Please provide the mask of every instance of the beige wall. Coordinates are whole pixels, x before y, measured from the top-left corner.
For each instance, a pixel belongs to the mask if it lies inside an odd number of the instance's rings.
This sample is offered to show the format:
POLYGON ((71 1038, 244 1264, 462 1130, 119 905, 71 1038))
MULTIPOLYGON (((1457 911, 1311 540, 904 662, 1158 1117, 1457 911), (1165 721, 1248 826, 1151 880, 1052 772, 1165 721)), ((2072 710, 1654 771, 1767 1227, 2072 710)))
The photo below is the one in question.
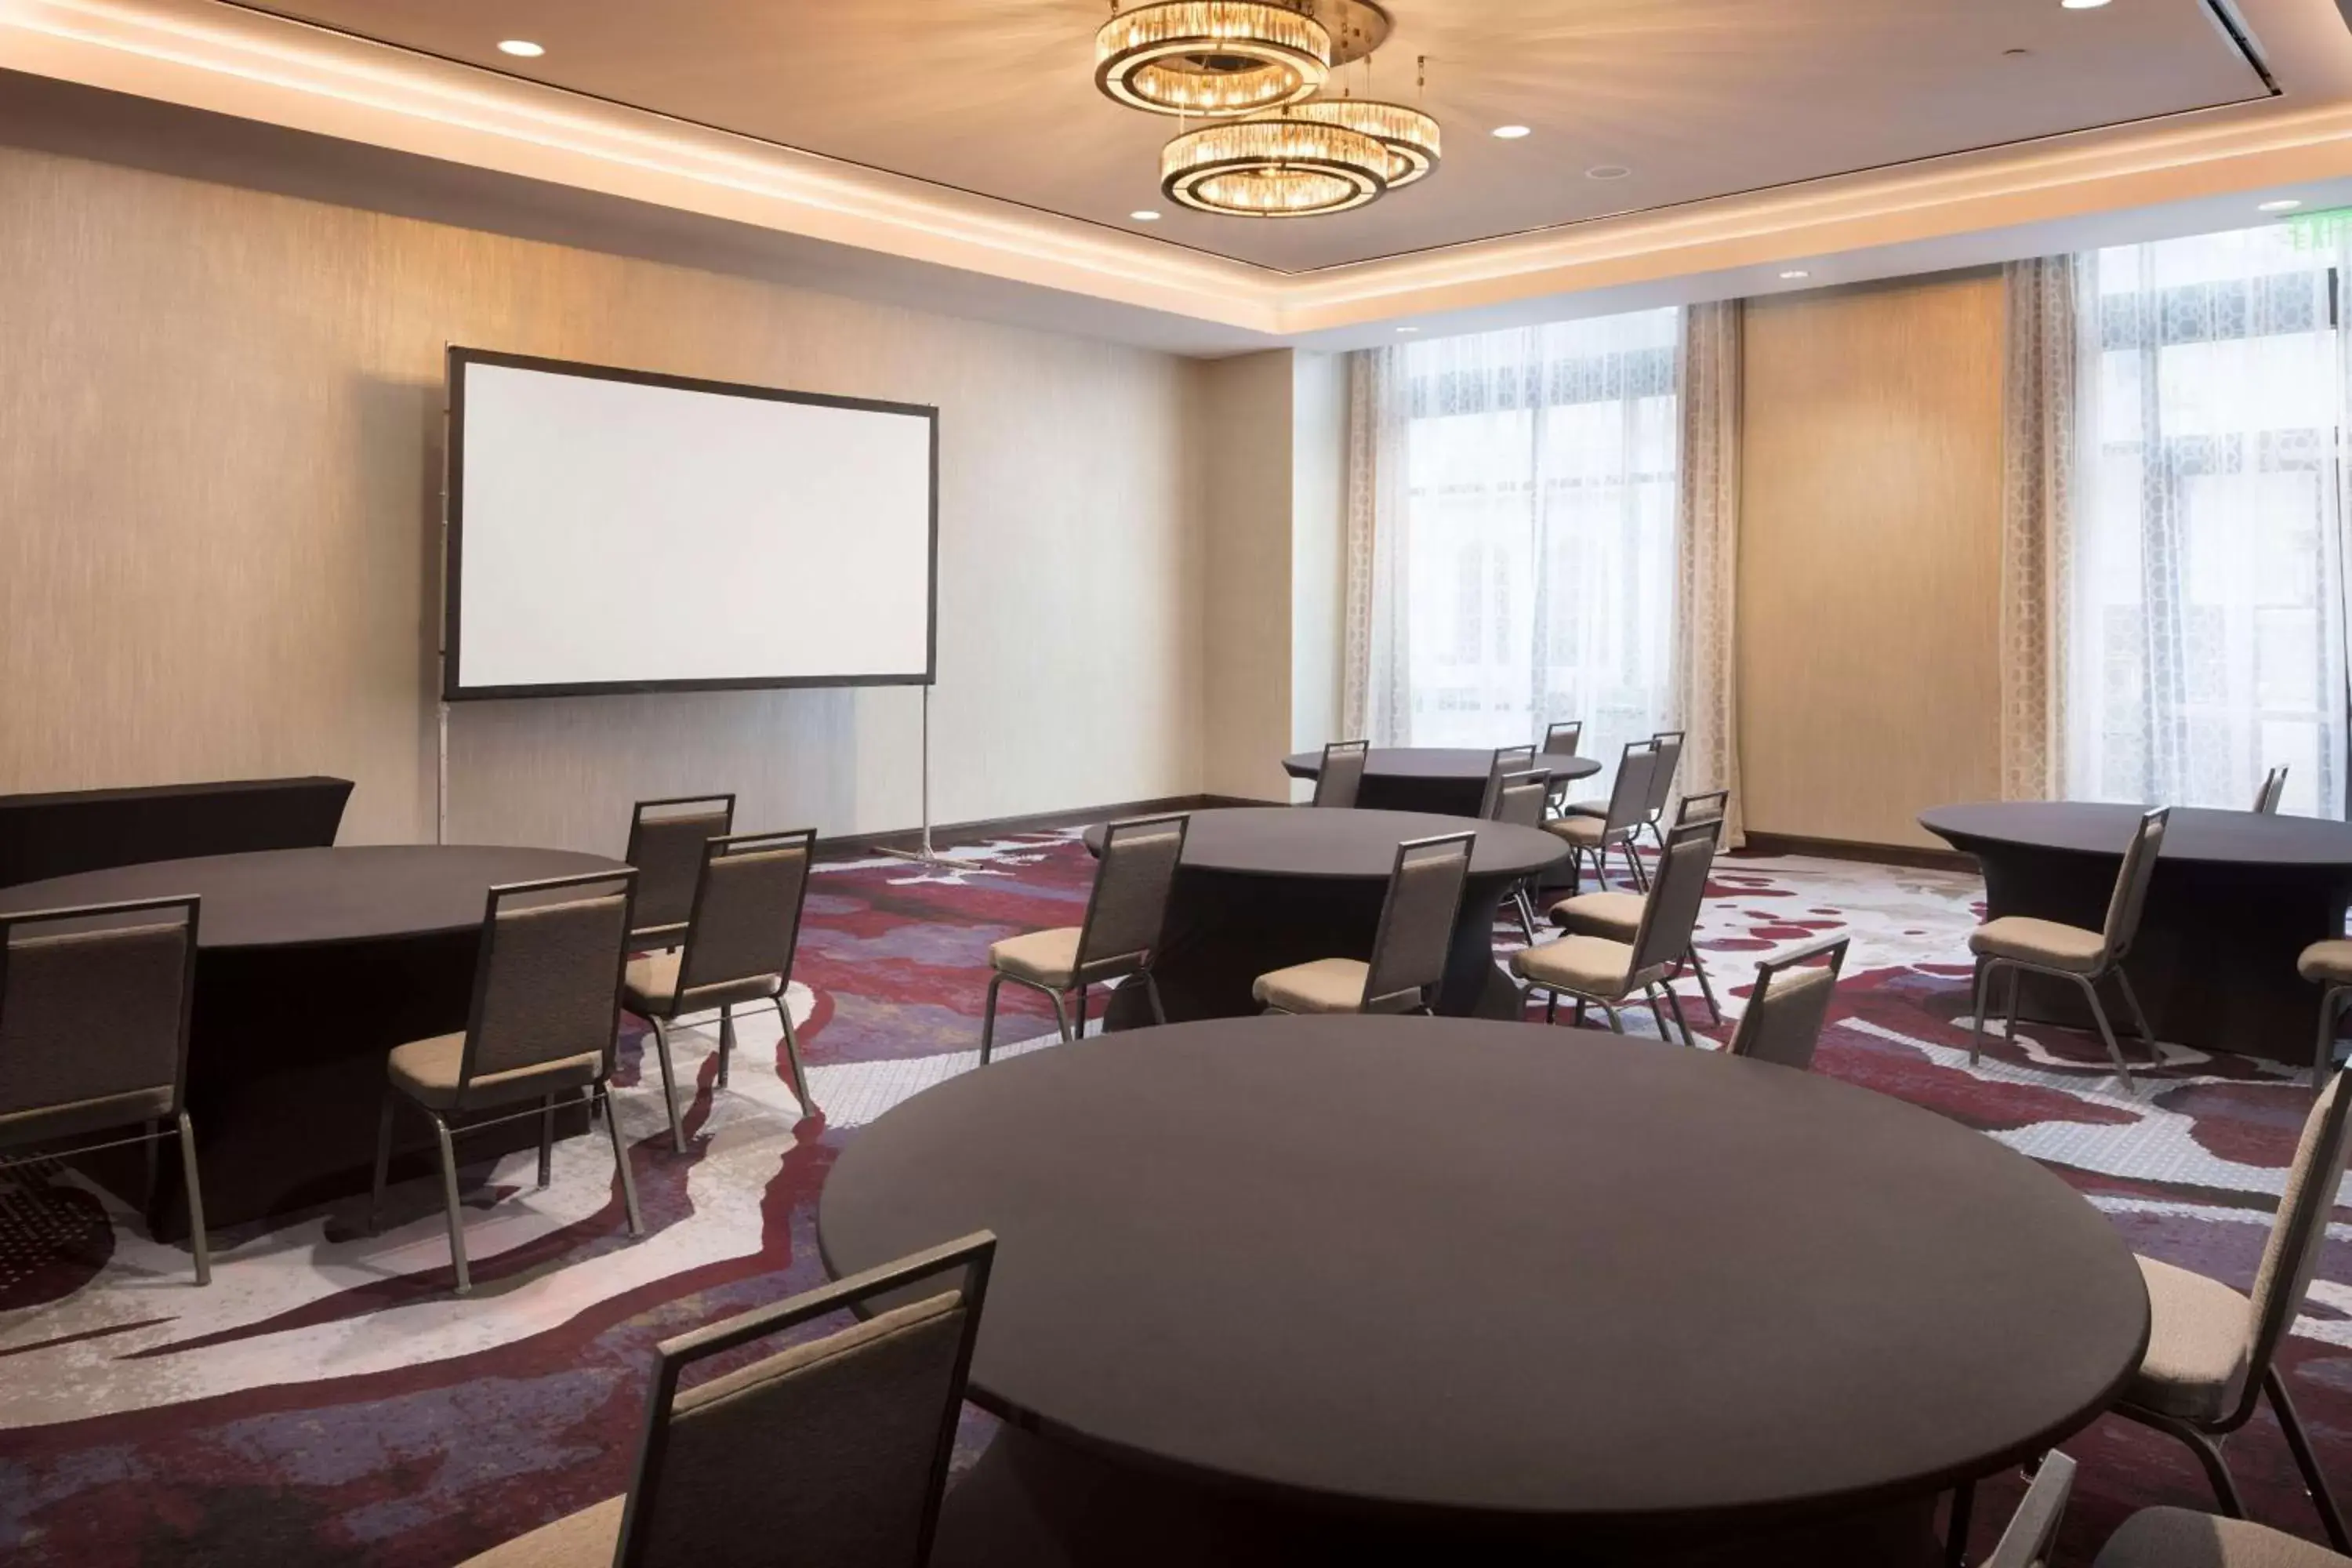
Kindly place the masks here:
POLYGON ((1292 351, 1274 350, 1205 363, 1198 370, 1203 451, 1214 454, 1204 481, 1202 621, 1204 788, 1212 793, 1257 799, 1287 799, 1290 783, 1279 765, 1291 737, 1292 613, 1292 351))
POLYGON ((1291 750, 1313 750, 1342 737, 1342 663, 1345 643, 1346 470, 1348 458, 1347 364, 1345 355, 1301 351, 1294 353, 1292 436, 1292 637, 1291 750))
POLYGON ((1978 272, 1753 300, 1747 305, 1738 652, 1743 777, 1750 830, 1860 842, 1943 847, 1913 820, 1927 806, 1998 795, 1998 616, 2003 301, 2000 276, 1978 272))
MULTIPOLYGON (((1174 358, 22 151, 0 150, 0 792, 316 771, 356 778, 347 841, 429 838, 435 821, 432 647, 443 345, 448 342, 941 406, 940 684, 934 701, 934 818, 949 822, 1188 793, 1202 788, 1202 561, 1189 444, 1195 368, 1174 358)), ((918 817, 917 693, 889 689, 553 700, 458 706, 451 716, 450 837, 616 847, 632 797, 691 789, 736 788, 747 826, 815 823, 828 834, 908 826, 918 817)), ((614 637, 691 636, 693 605, 661 604, 614 637)), ((817 578, 775 584, 780 615, 800 595, 858 591, 817 578)))

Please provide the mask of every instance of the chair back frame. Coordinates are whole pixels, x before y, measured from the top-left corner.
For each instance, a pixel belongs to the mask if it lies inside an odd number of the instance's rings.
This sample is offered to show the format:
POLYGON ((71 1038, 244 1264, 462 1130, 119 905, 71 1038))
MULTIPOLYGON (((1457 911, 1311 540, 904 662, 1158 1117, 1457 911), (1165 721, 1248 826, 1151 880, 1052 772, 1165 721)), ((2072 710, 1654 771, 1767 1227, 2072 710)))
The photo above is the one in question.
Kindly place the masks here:
POLYGON ((2278 811, 2289 773, 2288 765, 2281 765, 2270 769, 2263 784, 2258 789, 2253 809, 2256 814, 2275 815, 2278 811))
POLYGON ((638 904, 631 918, 646 922, 632 928, 633 941, 681 934, 689 919, 697 885, 687 881, 699 873, 704 842, 731 834, 737 797, 731 793, 651 799, 635 803, 624 860, 639 870, 638 904), (692 825, 709 826, 688 853, 678 840, 693 837, 692 825), (698 812, 684 809, 697 806, 716 808, 698 812))
POLYGON ((1728 789, 1718 789, 1683 796, 1677 805, 1674 826, 1677 828, 1711 824, 1717 828, 1717 847, 1720 850, 1722 827, 1727 820, 1729 794, 1728 789))
POLYGON ((1603 843, 1622 838, 1646 819, 1651 780, 1659 763, 1659 752, 1654 739, 1627 742, 1623 750, 1603 821, 1603 843))
POLYGON ((1542 769, 1502 774, 1491 791, 1488 820, 1541 829, 1543 823, 1543 813, 1551 787, 1549 773, 1542 769))
POLYGON ((1528 771, 1534 763, 1538 748, 1532 743, 1496 747, 1491 754, 1488 773, 1482 795, 1478 816, 1481 820, 1493 819, 1497 795, 1505 776, 1528 771))
POLYGON ((778 974, 778 997, 789 986, 809 885, 813 878, 817 829, 813 827, 730 835, 706 840, 699 864, 694 900, 683 940, 677 985, 672 1000, 674 1012, 692 1010, 687 1000, 690 992, 773 973, 778 974), (710 929, 715 883, 727 875, 722 866, 727 860, 798 851, 799 862, 789 894, 777 968, 760 968, 748 973, 703 974, 712 945, 710 929))
MULTIPOLYGON (((91 934, 115 930, 143 930, 163 922, 113 924, 142 914, 177 912, 184 931, 176 1029, 171 1114, 176 1118, 185 1108, 187 1065, 201 922, 201 898, 191 894, 0 913, 0 1042, 5 1042, 10 991, 9 965, 18 931, 25 927, 97 921, 110 922, 91 934)), ((47 1151, 52 1154, 89 1151, 47 1151)))
POLYGON ((1084 985, 1147 969, 1155 956, 1164 924, 1166 906, 1189 835, 1189 813, 1121 820, 1107 825, 1078 944, 1074 977, 1084 985), (1173 843, 1160 847, 1151 841, 1171 836, 1173 843), (1149 878, 1128 888, 1122 879, 1149 878))
POLYGON ((2125 852, 2102 929, 2105 944, 2102 969, 2111 966, 2126 956, 2137 935, 2150 881, 2156 870, 2171 808, 2163 806, 2143 815, 2125 852))
POLYGON ((1326 743, 1309 804, 1317 807, 1353 808, 1360 793, 1362 777, 1368 763, 1370 741, 1358 739, 1326 743))
POLYGON ((2352 1060, 2330 1073, 2328 1081, 2310 1109, 2251 1291, 2249 1347, 2240 1405, 2228 1425, 2233 1427, 2251 1417, 2278 1349, 2299 1313, 2318 1262, 2352 1145, 2352 1060))
POLYGON ((1403 841, 1399 844, 1366 971, 1361 1005, 1365 1009, 1408 992, 1417 992, 1426 1006, 1428 987, 1442 981, 1475 844, 1475 830, 1403 841), (1439 955, 1434 973, 1419 980, 1397 974, 1397 969, 1414 957, 1391 951, 1399 939, 1400 906, 1408 895, 1407 871, 1424 861, 1454 860, 1453 884, 1443 923, 1446 951, 1439 955))
POLYGON ((1584 721, 1575 720, 1548 724, 1539 754, 1573 757, 1579 754, 1584 721))
POLYGON ((1681 755, 1685 744, 1685 731, 1676 730, 1660 731, 1651 737, 1657 749, 1657 760, 1652 774, 1644 816, 1648 822, 1655 824, 1662 820, 1665 805, 1671 797, 1681 755))
POLYGON ((1628 973, 1628 989, 1636 989, 1671 975, 1693 945, 1697 912, 1704 902, 1719 830, 1715 823, 1701 823, 1672 830, 1643 905, 1642 916, 1633 937, 1628 973))
MULTIPOLYGON (((577 889, 616 885, 622 906, 612 963, 607 1018, 597 1039, 603 1054, 600 1076, 609 1076, 616 1049, 624 977, 629 954, 637 871, 634 867, 612 871, 599 871, 495 885, 488 889, 458 1079, 452 1110, 461 1112, 470 1108, 472 1084, 482 1070, 479 1062, 483 1027, 499 974, 501 914, 508 900, 533 900, 532 909, 569 901, 544 897, 577 889)), ((516 1069, 499 1067, 492 1071, 503 1072, 516 1069)))
POLYGON ((952 1271, 961 1270, 961 1301, 964 1321, 950 1386, 953 1396, 945 1403, 912 1568, 929 1559, 996 1245, 995 1236, 983 1230, 891 1263, 659 1343, 641 1442, 625 1508, 614 1561, 615 1568, 639 1568, 650 1545, 651 1527, 640 1503, 660 1482, 667 1455, 670 1420, 680 1376, 688 1366, 835 1312, 850 1310, 952 1271))
POLYGON ((2043 1456, 2026 1492, 1991 1553, 1983 1562, 1982 1568, 2044 1568, 2065 1510, 2076 1470, 2076 1462, 2062 1452, 2053 1451, 2043 1456))
MULTIPOLYGON (((1812 942, 1775 959, 1759 962, 1749 1000, 1726 1051, 1732 1056, 1757 1057, 1773 1016, 1770 1011, 1774 984, 1786 973, 1825 958, 1832 994, 1851 946, 1851 935, 1839 935, 1812 942)), ((1830 998, 1823 998, 1824 1021, 1830 998)), ((1801 1065, 1795 1062, 1781 1062, 1793 1068, 1801 1065)), ((1759 1058, 1779 1061, 1779 1056, 1759 1058)), ((1806 1065, 1810 1064, 1811 1051, 1807 1051, 1806 1065)))

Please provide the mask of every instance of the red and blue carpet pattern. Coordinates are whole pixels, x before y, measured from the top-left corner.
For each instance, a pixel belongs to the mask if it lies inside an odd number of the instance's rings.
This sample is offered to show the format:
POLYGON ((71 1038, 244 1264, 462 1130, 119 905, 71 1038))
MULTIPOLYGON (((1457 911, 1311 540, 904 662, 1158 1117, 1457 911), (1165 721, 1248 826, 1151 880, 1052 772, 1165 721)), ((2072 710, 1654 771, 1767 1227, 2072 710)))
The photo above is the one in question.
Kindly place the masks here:
MULTIPOLYGON (((885 860, 829 863, 812 892, 793 1000, 824 1117, 801 1117, 774 1068, 775 1026, 748 1026, 729 1090, 713 1095, 715 1028, 680 1034, 692 1152, 671 1155, 635 1038, 625 1044, 619 1102, 650 1234, 629 1245, 604 1140, 577 1138, 560 1147, 552 1185, 538 1191, 527 1153, 467 1173, 476 1294, 452 1299, 438 1202, 429 1183, 406 1184, 378 1237, 358 1234, 356 1205, 215 1237, 215 1285, 193 1289, 184 1250, 153 1246, 110 1198, 63 1170, 0 1184, 0 1558, 25 1568, 149 1563, 436 1568, 625 1488, 655 1342, 822 1281, 813 1231, 815 1201, 835 1152, 893 1103, 973 1064, 988 943, 1010 933, 1077 921, 1092 863, 1068 835, 1036 835, 959 851, 968 868, 950 874, 885 860)), ((2095 1045, 2058 1031, 2030 1031, 1968 1065, 1966 936, 1980 889, 1966 876, 1799 859, 1735 859, 1722 864, 1703 934, 1734 1014, 1749 959, 1843 930, 1856 939, 1818 1069, 1934 1109, 2046 1162, 2104 1209, 2137 1250, 2248 1286, 2307 1098, 2284 1071, 2256 1060, 2169 1050, 2157 1093, 2138 1102, 2119 1095, 2095 1045)), ((2061 1560, 2079 1563, 2129 1510, 2155 1502, 2210 1504, 2189 1455, 2163 1436, 2110 1418, 2068 1444, 2083 1465, 2061 1560)), ((2285 1359, 2330 1473, 2352 1483, 2352 1233, 2336 1224, 2285 1359)), ((2317 1538, 2280 1433, 2265 1414, 2229 1446, 2256 1518, 2317 1538)), ((1008 988, 1003 1041, 1050 1034, 1041 1002, 1008 988)), ((1984 1488, 1977 1535, 1987 1545, 2020 1489, 2011 1481, 1984 1488)), ((972 1417, 966 1446, 985 1442, 986 1421, 972 1417)))

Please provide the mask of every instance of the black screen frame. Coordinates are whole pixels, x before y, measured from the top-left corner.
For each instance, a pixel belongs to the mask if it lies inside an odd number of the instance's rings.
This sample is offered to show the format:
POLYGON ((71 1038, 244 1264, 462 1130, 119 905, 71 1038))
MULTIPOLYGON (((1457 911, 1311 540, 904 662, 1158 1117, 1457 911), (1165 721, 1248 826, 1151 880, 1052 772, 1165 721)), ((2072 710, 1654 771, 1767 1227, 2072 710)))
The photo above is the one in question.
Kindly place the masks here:
MULTIPOLYGON (((939 410, 936 405, 843 396, 681 376, 563 360, 450 345, 446 352, 446 533, 442 554, 443 602, 441 700, 449 702, 532 698, 695 691, 933 685, 936 681, 939 599, 939 410), (824 676, 782 676, 498 685, 462 685, 461 639, 466 371, 475 364, 753 399, 919 417, 927 421, 929 454, 928 593, 925 667, 920 672, 824 676)), ((780 595, 782 613, 789 613, 789 599, 780 595)))

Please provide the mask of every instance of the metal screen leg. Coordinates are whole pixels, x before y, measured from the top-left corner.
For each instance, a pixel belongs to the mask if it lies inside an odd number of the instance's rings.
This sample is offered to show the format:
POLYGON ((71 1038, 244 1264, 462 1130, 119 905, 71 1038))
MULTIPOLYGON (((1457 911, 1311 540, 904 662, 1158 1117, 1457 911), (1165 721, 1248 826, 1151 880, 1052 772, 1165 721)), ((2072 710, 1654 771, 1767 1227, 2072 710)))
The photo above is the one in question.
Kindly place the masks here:
POLYGON ((2299 1470, 2333 1548, 2339 1553, 2352 1554, 2352 1538, 2347 1538, 2346 1524, 2309 1442, 2300 1416, 2290 1399, 2283 1374, 2274 1363, 2265 1373, 2265 1387, 2299 1470))
POLYGON ((387 1089, 383 1099, 379 1124, 379 1133, 367 1220, 366 1233, 371 1236, 378 1235, 380 1212, 387 1183, 396 1107, 395 1091, 387 1089))
POLYGON ((716 1082, 718 1088, 726 1088, 729 1083, 730 1063, 735 1046, 735 1037, 731 1004, 721 1006, 719 1051, 716 1082))
POLYGON ((787 1061, 792 1079, 791 1087, 804 1114, 820 1114, 807 1087, 806 1076, 797 1043, 796 1030, 790 1017, 784 996, 780 993, 773 1000, 782 1025, 787 1061))
MULTIPOLYGON (((603 1119, 608 1132, 622 1191, 629 1233, 633 1237, 644 1235, 644 1226, 628 1153, 617 1123, 617 1118, 609 1103, 603 1103, 603 1119)), ((589 1097, 592 1104, 609 1101, 609 1089, 601 1082, 591 1088, 589 1097)))
POLYGON ((455 1293, 462 1296, 469 1293, 471 1285, 463 1232, 463 1225, 452 1136, 445 1120, 436 1113, 430 1113, 437 1137, 449 1240, 456 1283, 455 1293))
POLYGON ((554 1131, 555 1107, 554 1097, 551 1094, 542 1098, 541 1136, 538 1153, 537 1187, 542 1191, 551 1184, 551 1157, 554 1131))
POLYGON ((649 1019, 656 1037, 657 1059, 663 1088, 664 1100, 675 1152, 682 1154, 687 1151, 683 1138, 681 1115, 677 1106, 673 1061, 664 1021, 656 1017, 649 1019))
POLYGON ((175 1117, 187 1203, 195 1283, 200 1287, 210 1284, 211 1269, 208 1240, 192 1123, 184 1109, 175 1117))
POLYGON ((999 994, 1004 976, 1000 973, 992 973, 986 992, 983 1015, 983 1030, 980 1054, 980 1065, 987 1065, 991 1059, 999 994))

